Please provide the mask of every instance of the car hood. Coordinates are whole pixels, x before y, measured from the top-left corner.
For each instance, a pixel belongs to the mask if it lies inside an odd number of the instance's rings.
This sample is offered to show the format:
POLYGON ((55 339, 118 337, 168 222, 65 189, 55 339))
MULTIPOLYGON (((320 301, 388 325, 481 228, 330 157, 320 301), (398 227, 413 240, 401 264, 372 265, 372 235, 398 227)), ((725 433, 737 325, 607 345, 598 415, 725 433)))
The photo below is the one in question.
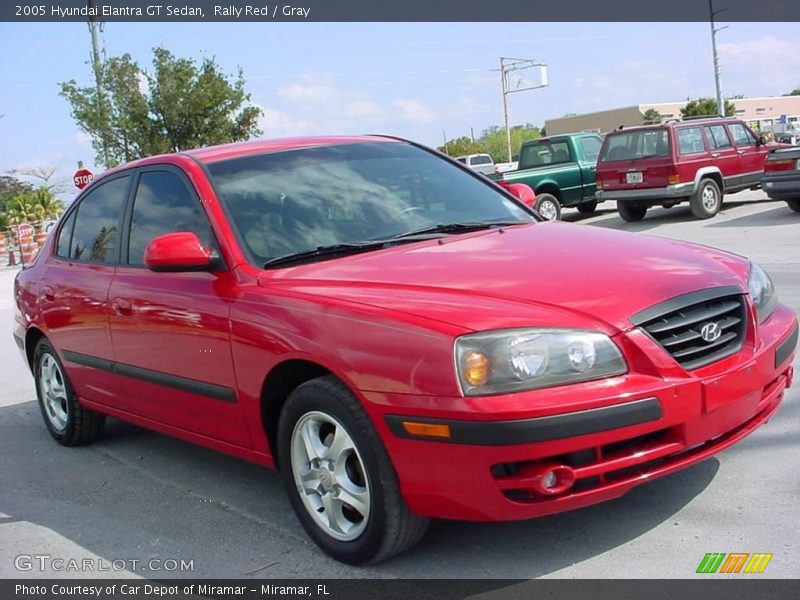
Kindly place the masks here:
POLYGON ((552 222, 534 224, 440 238, 332 260, 262 272, 261 285, 292 288, 296 292, 378 307, 455 325, 472 331, 521 326, 584 327, 600 328, 610 334, 632 327, 629 318, 639 311, 684 293, 721 286, 734 286, 746 291, 748 261, 742 257, 704 246, 599 227, 552 222))

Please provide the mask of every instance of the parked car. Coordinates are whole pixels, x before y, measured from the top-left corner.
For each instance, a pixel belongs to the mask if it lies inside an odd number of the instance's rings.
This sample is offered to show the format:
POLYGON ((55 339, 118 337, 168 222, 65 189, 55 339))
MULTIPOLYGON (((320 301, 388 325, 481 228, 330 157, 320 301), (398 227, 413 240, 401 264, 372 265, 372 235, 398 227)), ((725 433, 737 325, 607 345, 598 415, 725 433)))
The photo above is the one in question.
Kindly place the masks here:
POLYGON ((49 434, 64 447, 95 441, 107 415, 280 470, 291 505, 309 536, 328 554, 349 564, 381 560, 414 545, 424 534, 428 518, 500 521, 527 519, 614 499, 641 484, 695 464, 743 439, 775 413, 790 383, 798 329, 794 311, 778 303, 769 275, 743 257, 701 246, 605 229, 545 221, 495 184, 427 148, 395 139, 372 136, 312 138, 234 144, 141 159, 97 177, 67 210, 34 262, 15 277, 15 338, 34 377, 40 409, 49 434))
POLYGON ((681 202, 689 201, 693 215, 700 219, 711 218, 720 211, 724 194, 759 188, 765 156, 772 146, 756 135, 740 119, 714 118, 621 129, 607 134, 599 157, 597 173, 599 199, 616 201, 619 214, 623 220, 630 222, 642 220, 650 206, 659 205, 669 208, 681 202))
POLYGON ((768 196, 773 199, 786 201, 789 207, 796 212, 800 212, 800 147, 792 148, 778 148, 771 150, 766 159, 764 173, 761 181, 762 187, 768 196))
POLYGON ((492 157, 488 154, 473 154, 471 155, 457 157, 457 160, 463 164, 474 170, 484 174, 495 173, 495 165, 492 157))
POLYGON ((590 214, 596 209, 597 203, 595 196, 595 170, 598 156, 602 143, 602 137, 593 133, 577 133, 546 137, 524 142, 521 148, 518 170, 494 174, 492 179, 525 184, 533 189, 537 197, 536 208, 539 213, 548 220, 560 220, 562 207, 576 207, 581 213, 590 214))

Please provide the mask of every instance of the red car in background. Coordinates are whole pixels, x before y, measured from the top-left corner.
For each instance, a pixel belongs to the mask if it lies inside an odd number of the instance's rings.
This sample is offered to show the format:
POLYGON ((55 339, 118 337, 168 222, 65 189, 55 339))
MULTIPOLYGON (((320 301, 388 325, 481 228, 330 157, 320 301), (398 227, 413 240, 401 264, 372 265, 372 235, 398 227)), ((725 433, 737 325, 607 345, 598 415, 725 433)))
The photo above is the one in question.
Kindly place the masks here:
POLYGON ((527 519, 612 499, 645 482, 697 463, 744 438, 775 413, 790 383, 798 330, 794 312, 778 303, 769 275, 745 258, 706 247, 587 226, 548 222, 481 175, 414 143, 374 136, 295 139, 237 144, 143 159, 100 175, 71 206, 32 265, 17 276, 14 335, 33 374, 44 423, 54 439, 67 447, 96 440, 108 415, 281 470, 289 499, 306 531, 326 553, 350 564, 381 560, 412 546, 423 536, 429 517, 489 521, 527 519))
POLYGON ((693 215, 700 219, 711 218, 720 211, 724 194, 758 188, 764 169, 764 160, 770 149, 776 147, 754 133, 739 119, 711 118, 668 123, 652 126, 625 128, 611 132, 605 138, 597 164, 597 197, 601 200, 616 200, 621 219, 631 222, 643 219, 649 207, 659 205, 669 208, 681 202, 689 201, 693 215))

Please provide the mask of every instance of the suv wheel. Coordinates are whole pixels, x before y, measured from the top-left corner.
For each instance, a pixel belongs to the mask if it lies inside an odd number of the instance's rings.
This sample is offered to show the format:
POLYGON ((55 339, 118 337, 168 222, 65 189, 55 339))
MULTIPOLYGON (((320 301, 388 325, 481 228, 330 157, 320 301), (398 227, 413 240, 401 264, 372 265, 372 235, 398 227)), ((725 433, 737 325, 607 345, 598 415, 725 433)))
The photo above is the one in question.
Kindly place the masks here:
POLYGON ((43 338, 37 345, 34 352, 34 371, 37 396, 41 412, 50 435, 60 444, 66 446, 74 446, 92 442, 102 434, 105 422, 105 416, 81 406, 66 375, 66 371, 49 342, 43 338))
POLYGON ((539 214, 547 220, 556 221, 560 220, 561 210, 561 205, 558 199, 554 195, 547 193, 536 194, 536 202, 534 208, 539 214))
POLYGON ((281 412, 278 430, 278 460, 283 480, 293 508, 307 533, 325 552, 340 561, 351 564, 382 561, 409 548, 421 539, 427 528, 428 520, 412 514, 403 500, 396 474, 379 438, 367 416, 351 391, 333 376, 325 376, 305 383, 291 393, 281 412))
POLYGON ((795 211, 796 212, 800 212, 800 198, 794 198, 787 200, 787 204, 791 210, 795 211))
POLYGON ((715 181, 711 179, 702 179, 696 193, 691 197, 690 202, 691 209, 694 216, 699 219, 705 219, 713 217, 720 212, 722 203, 722 196, 719 187, 715 181))
POLYGON ((594 213, 597 207, 598 202, 595 200, 587 202, 585 202, 577 205, 577 209, 580 213, 585 214, 590 214, 594 213))
POLYGON ((636 222, 640 221, 645 217, 648 207, 644 205, 623 202, 617 201, 617 209, 620 216, 625 222, 636 222))

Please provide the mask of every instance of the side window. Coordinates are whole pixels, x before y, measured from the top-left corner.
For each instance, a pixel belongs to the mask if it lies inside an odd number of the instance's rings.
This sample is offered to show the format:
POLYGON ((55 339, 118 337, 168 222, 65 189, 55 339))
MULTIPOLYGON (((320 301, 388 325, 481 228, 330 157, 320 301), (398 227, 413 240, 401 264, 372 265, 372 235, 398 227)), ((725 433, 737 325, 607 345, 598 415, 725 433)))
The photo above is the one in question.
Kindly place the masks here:
POLYGON ((705 150, 703 141, 702 130, 698 127, 690 127, 686 128, 677 129, 678 138, 679 152, 681 155, 702 152, 705 150))
POLYGON ((56 255, 65 258, 69 258, 69 251, 72 239, 75 220, 77 212, 78 211, 74 210, 68 216, 60 230, 57 244, 56 255))
POLYGON ((124 176, 99 185, 80 201, 77 211, 68 257, 74 260, 90 262, 109 263, 115 262, 120 219, 125 202, 130 176, 124 176))
POLYGON ((204 246, 212 246, 213 237, 206 217, 196 196, 179 175, 170 171, 146 171, 141 174, 134 201, 128 250, 128 265, 144 265, 144 251, 149 242, 160 235, 177 232, 194 232, 204 246))
POLYGON ((753 146, 756 144, 756 140, 753 134, 741 123, 729 124, 729 128, 734 139, 735 143, 738 147, 749 146, 753 146))
POLYGON ((724 126, 722 125, 714 125, 706 128, 710 144, 713 149, 721 149, 730 148, 732 145, 730 139, 724 126))

